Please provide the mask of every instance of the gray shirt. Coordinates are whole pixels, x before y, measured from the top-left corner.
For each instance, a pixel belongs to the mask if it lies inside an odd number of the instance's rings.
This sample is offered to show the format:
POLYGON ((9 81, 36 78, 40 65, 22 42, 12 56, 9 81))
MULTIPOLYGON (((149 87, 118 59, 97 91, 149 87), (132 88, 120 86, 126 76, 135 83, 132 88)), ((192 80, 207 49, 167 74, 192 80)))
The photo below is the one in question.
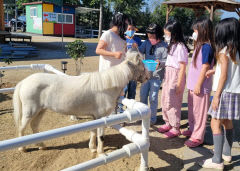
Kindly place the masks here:
POLYGON ((145 59, 152 60, 157 60, 157 58, 160 62, 160 63, 159 67, 153 72, 150 72, 152 76, 153 79, 162 79, 164 78, 165 68, 165 64, 167 57, 167 48, 168 44, 163 41, 160 42, 155 45, 155 49, 153 55, 149 55, 152 53, 150 53, 152 46, 149 40, 145 40, 139 48, 139 51, 144 54, 145 54, 145 59))

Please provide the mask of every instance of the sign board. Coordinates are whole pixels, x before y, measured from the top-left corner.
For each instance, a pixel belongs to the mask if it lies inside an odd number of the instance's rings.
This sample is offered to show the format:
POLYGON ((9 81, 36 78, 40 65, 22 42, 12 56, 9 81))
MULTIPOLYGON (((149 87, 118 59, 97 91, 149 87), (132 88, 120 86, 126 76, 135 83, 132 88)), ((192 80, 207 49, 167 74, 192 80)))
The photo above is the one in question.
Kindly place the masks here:
POLYGON ((43 22, 47 22, 56 23, 57 21, 57 13, 51 12, 43 12, 43 22))

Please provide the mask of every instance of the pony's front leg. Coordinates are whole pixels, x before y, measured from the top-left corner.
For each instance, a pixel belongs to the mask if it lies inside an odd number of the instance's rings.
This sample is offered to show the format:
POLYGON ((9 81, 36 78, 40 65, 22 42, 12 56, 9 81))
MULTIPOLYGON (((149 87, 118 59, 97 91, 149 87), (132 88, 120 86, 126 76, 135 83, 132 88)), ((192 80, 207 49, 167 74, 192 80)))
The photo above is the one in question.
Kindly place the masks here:
POLYGON ((97 130, 96 129, 91 131, 90 132, 90 137, 89 144, 89 148, 93 154, 94 153, 96 152, 96 144, 97 130))
POLYGON ((97 151, 98 155, 100 155, 104 153, 103 146, 104 148, 104 137, 103 139, 104 132, 104 128, 97 128, 97 132, 98 144, 97 151))

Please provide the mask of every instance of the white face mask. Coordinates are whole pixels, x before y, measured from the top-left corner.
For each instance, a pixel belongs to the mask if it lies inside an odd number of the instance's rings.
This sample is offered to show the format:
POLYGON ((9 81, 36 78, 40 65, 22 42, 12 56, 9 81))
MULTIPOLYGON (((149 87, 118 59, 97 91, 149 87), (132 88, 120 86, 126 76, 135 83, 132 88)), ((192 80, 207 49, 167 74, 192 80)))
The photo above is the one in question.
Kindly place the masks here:
POLYGON ((193 40, 197 41, 198 35, 196 32, 193 32, 192 36, 193 40))
POLYGON ((165 36, 165 40, 169 45, 171 38, 171 36, 165 35, 164 38, 165 36))

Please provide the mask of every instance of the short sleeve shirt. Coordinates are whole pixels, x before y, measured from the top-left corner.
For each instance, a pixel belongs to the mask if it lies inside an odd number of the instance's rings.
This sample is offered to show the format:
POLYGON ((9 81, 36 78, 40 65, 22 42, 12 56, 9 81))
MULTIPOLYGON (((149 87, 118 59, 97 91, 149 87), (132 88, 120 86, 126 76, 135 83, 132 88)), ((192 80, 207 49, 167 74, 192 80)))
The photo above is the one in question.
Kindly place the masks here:
MULTIPOLYGON (((196 63, 196 68, 193 63, 193 58, 189 67, 187 81, 187 88, 190 90, 194 90, 195 86, 197 83, 201 72, 202 66, 202 65, 207 63, 211 66, 210 68, 214 67, 213 66, 213 61, 214 53, 212 48, 211 45, 206 43, 207 44, 202 45, 202 46, 197 56, 196 63)), ((208 78, 205 78, 205 79, 201 87, 201 89, 200 93, 203 94, 207 94, 211 93, 212 85, 212 77, 208 78)), ((193 56, 195 56, 196 50, 195 50, 193 54, 193 56)))
POLYGON ((177 44, 172 46, 171 50, 167 57, 166 64, 166 66, 168 66, 178 69, 180 68, 179 62, 183 62, 187 64, 188 64, 188 51, 184 44, 180 43, 177 44))
POLYGON ((109 30, 105 32, 104 32, 101 37, 100 40, 104 40, 103 41, 108 44, 107 45, 106 49, 107 51, 116 52, 120 51, 123 52, 121 59, 117 59, 114 57, 110 56, 106 56, 100 55, 99 64, 99 71, 107 70, 107 69, 111 67, 119 64, 124 60, 125 56, 125 49, 126 41, 121 38, 120 37, 120 36, 110 30, 109 30))

